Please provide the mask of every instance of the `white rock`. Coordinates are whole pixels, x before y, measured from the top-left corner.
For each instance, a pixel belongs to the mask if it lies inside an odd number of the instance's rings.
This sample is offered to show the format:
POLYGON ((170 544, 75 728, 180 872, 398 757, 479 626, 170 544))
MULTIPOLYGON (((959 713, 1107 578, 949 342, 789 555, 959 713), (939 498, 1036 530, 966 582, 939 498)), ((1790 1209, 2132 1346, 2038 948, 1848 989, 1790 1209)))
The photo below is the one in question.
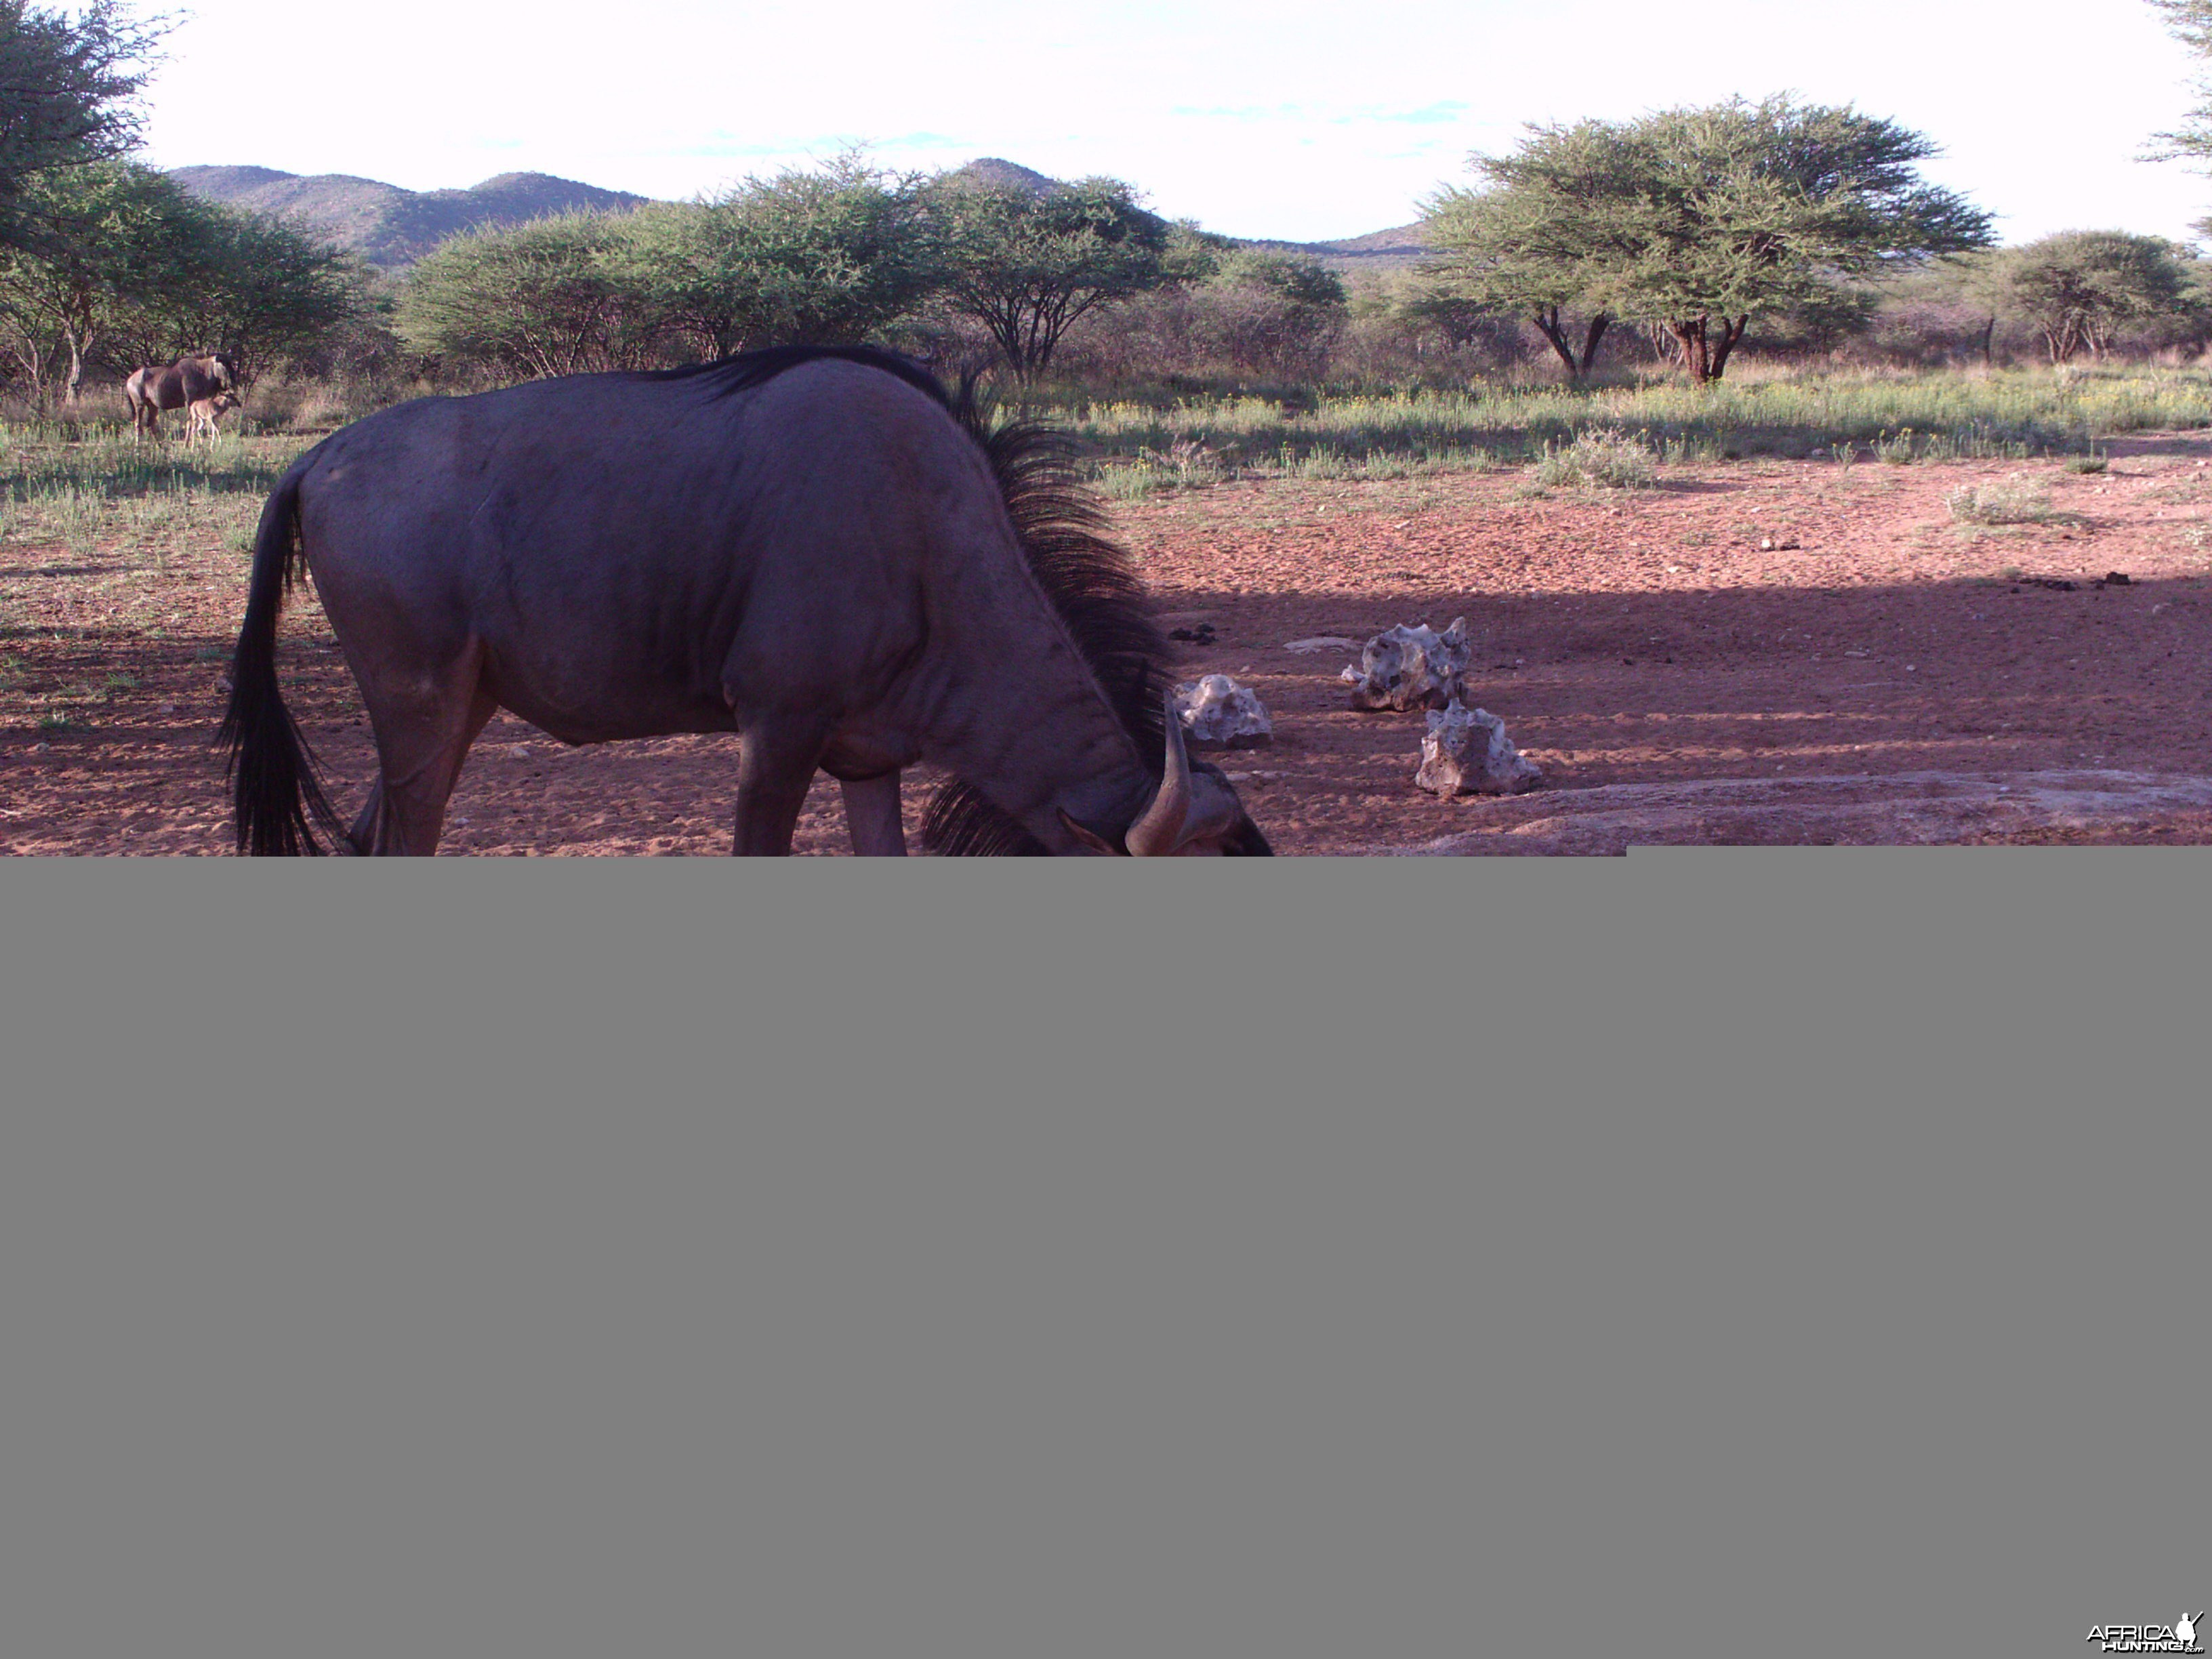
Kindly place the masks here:
POLYGON ((1418 787, 1446 798, 1468 794, 1515 794, 1536 786, 1541 780, 1541 769, 1521 756, 1505 732, 1503 720, 1480 708, 1470 710, 1455 701, 1441 711, 1429 711, 1421 761, 1415 780, 1418 787))
POLYGON ((1281 648, 1289 652, 1304 654, 1331 650, 1349 650, 1358 648, 1358 641, 1346 636, 1324 635, 1285 641, 1281 648))
POLYGON ((1177 706, 1188 744, 1194 749, 1247 749, 1272 743, 1272 721, 1257 696, 1226 675, 1214 674, 1176 688, 1177 706))
POLYGON ((1352 686, 1352 707, 1359 709, 1391 709, 1402 712, 1424 708, 1440 709, 1464 697, 1463 674, 1473 655, 1464 617, 1460 617, 1440 635, 1426 625, 1401 625, 1371 638, 1364 647, 1361 665, 1346 668, 1340 677, 1352 686))

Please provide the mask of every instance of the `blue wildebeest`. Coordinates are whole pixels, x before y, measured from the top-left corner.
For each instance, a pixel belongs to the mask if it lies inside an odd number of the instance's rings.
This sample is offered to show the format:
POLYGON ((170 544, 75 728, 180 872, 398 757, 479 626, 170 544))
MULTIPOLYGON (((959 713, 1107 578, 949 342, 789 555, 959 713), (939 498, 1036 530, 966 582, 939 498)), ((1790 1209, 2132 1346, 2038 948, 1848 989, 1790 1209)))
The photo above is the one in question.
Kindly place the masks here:
POLYGON ((902 854, 899 770, 927 760, 952 775, 930 803, 924 845, 945 853, 1267 854, 1269 847, 1219 770, 1189 758, 1149 664, 1164 652, 1134 575, 1054 433, 1033 424, 990 425, 966 382, 957 397, 909 360, 864 348, 787 347, 673 371, 576 376, 399 405, 345 428, 301 457, 273 489, 259 523, 221 742, 229 746, 239 850, 254 854, 316 852, 318 825, 364 854, 430 854, 468 747, 501 707, 570 744, 714 731, 739 735, 734 851, 785 854, 817 769, 841 780, 855 852, 902 854), (368 708, 380 770, 350 830, 341 829, 277 686, 274 642, 282 595, 304 565, 368 708))
POLYGON ((180 358, 167 365, 137 368, 125 382, 125 394, 131 412, 135 440, 146 432, 159 433, 159 415, 164 411, 186 409, 222 392, 234 390, 238 381, 234 362, 223 352, 180 358))
POLYGON ((211 443, 219 436, 218 422, 221 416, 239 405, 240 400, 234 392, 224 388, 208 397, 194 400, 189 404, 185 436, 188 442, 204 432, 211 443))

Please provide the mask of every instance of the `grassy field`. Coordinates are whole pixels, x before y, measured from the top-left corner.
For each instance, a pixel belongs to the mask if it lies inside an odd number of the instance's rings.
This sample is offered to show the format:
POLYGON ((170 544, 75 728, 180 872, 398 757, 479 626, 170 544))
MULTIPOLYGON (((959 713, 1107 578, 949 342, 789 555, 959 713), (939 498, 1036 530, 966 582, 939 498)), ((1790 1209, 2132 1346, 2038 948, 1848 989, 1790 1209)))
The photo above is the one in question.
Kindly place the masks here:
POLYGON ((127 434, 106 425, 88 428, 25 423, 0 425, 0 538, 52 544, 74 552, 124 545, 158 557, 182 536, 248 538, 264 497, 291 459, 313 440, 307 435, 283 434, 250 439, 230 437, 189 447, 178 442, 133 444, 127 434))
POLYGON ((201 660, 227 658, 227 650, 204 639, 207 622, 187 596, 219 588, 227 617, 241 603, 252 535, 266 492, 310 437, 226 438, 211 446, 132 445, 126 431, 12 423, 0 426, 0 555, 12 555, 9 580, 0 584, 0 705, 9 726, 21 721, 46 733, 82 728, 138 689, 135 653, 118 652, 97 672, 75 659, 90 641, 128 639, 156 651, 163 641, 188 637, 201 660), (66 596, 59 608, 40 599, 50 586, 66 596))
POLYGON ((1255 398, 1197 399, 1167 405, 1072 401, 1038 410, 1066 420, 1080 435, 1108 494, 1126 500, 1161 489, 1249 477, 1385 478, 1532 464, 1587 431, 1612 430, 1640 441, 1659 461, 1702 463, 1763 455, 1910 463, 2088 453, 2115 433, 2212 426, 2212 373, 2196 368, 1820 374, 1759 373, 1755 366, 1739 378, 1703 391, 1674 379, 1583 391, 1536 387, 1322 398, 1304 405, 1255 398))
MULTIPOLYGON (((1384 479, 1526 465, 1538 482, 1551 482, 1557 453, 1589 434, 1657 462, 1706 464, 1758 456, 1903 465, 1973 459, 2093 458, 2100 442, 2118 433, 2212 427, 2212 370, 2129 368, 2064 372, 1789 374, 1750 364, 1735 379, 1705 391, 1671 379, 1576 392, 1557 387, 1494 387, 1310 398, 1292 404, 1254 396, 1156 404, 1066 400, 1032 408, 1073 428, 1105 494, 1119 499, 1243 478, 1384 479)), ((319 419, 308 429, 226 437, 213 445, 132 444, 125 429, 107 422, 0 424, 0 537, 75 550, 121 547, 158 561, 183 535, 246 545, 261 499, 290 459, 330 427, 319 419)), ((329 413, 311 398, 303 411, 329 413)))

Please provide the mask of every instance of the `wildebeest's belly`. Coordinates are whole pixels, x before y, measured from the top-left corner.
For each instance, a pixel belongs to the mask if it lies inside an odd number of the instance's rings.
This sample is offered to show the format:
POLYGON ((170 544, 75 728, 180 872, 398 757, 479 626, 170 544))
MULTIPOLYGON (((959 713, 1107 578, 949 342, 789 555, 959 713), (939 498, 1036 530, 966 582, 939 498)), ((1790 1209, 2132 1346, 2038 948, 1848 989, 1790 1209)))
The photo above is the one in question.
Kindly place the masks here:
POLYGON ((735 729, 735 718, 713 674, 685 653, 652 649, 651 641, 614 635, 591 641, 551 639, 543 630, 522 638, 482 637, 483 686, 502 706, 563 741, 580 744, 735 729))
POLYGON ((529 535, 478 522, 465 580, 471 631, 483 649, 484 685, 502 705, 558 738, 580 743, 734 729, 734 720, 723 691, 724 666, 744 606, 742 580, 708 550, 678 550, 665 534, 596 545, 586 537, 564 544, 540 521, 529 535), (658 540, 663 555, 656 559, 638 544, 658 540))
POLYGON ((564 743, 581 744, 690 733, 735 731, 735 720, 728 706, 672 699, 662 701, 629 696, 620 700, 602 699, 588 708, 545 696, 538 687, 488 675, 487 688, 500 705, 564 743))

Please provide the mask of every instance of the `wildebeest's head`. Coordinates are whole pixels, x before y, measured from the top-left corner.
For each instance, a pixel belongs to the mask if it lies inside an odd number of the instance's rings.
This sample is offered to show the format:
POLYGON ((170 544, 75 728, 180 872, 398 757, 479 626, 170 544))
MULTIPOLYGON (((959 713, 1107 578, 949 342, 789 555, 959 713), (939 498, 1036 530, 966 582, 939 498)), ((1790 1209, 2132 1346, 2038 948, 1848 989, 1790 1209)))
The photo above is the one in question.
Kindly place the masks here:
POLYGON ((1097 853, 1134 856, 1269 855, 1273 851, 1225 775, 1210 763, 1193 763, 1188 756, 1179 710, 1171 692, 1166 698, 1166 763, 1159 787, 1149 803, 1122 835, 1120 847, 1108 836, 1061 812, 1062 824, 1080 842, 1097 853))
POLYGON ((237 373, 234 359, 228 353, 217 352, 209 355, 205 361, 210 367, 210 371, 217 384, 225 388, 235 387, 238 383, 237 373))

